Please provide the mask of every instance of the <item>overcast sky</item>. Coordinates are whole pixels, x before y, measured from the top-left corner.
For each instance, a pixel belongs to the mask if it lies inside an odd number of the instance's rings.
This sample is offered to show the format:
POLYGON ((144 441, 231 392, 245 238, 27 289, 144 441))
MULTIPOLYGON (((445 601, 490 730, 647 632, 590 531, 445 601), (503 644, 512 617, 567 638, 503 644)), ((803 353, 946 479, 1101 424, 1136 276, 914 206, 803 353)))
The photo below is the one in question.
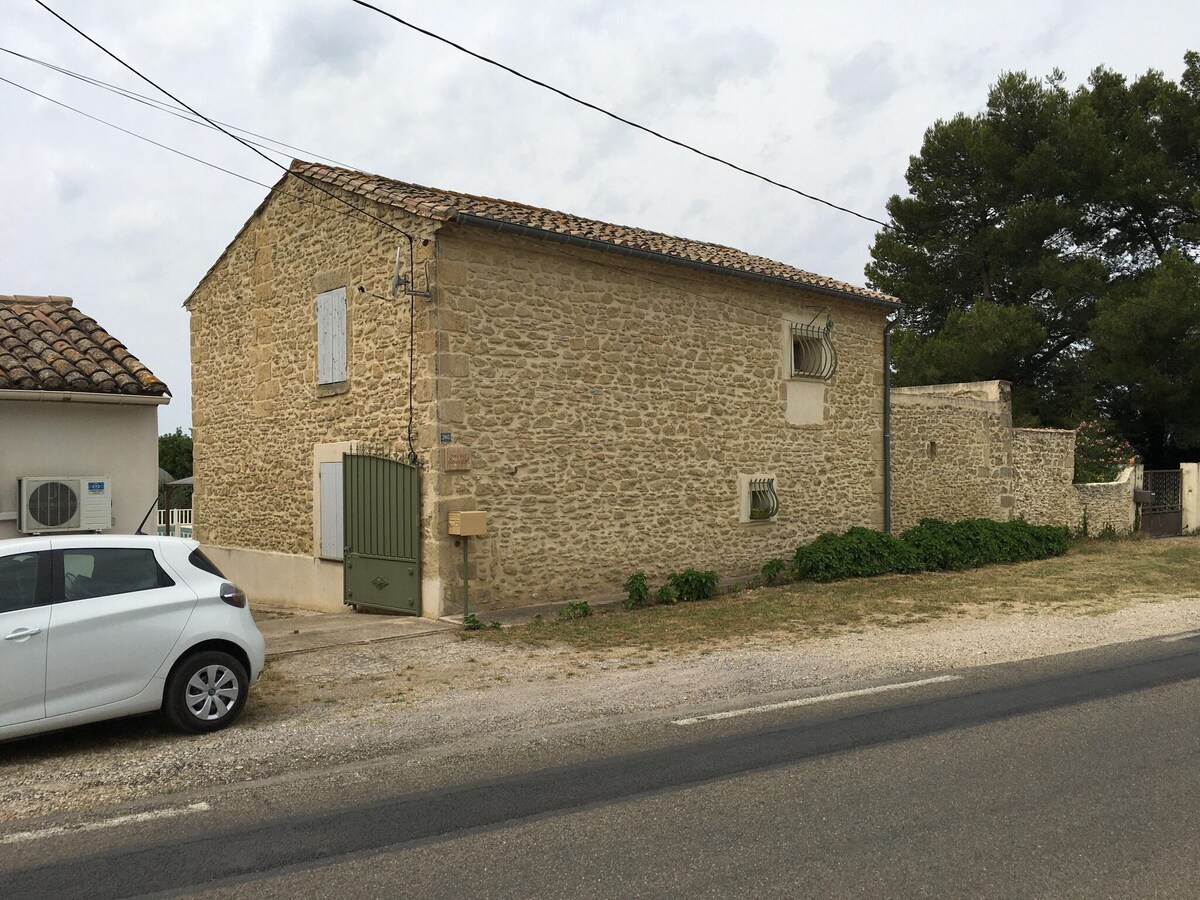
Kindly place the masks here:
MULTIPOLYGON (((1156 67, 1177 81, 1188 44, 1200 49, 1200 17, 1195 0, 1146 4, 1123 2, 699 2, 695 0, 461 0, 375 0, 405 18, 627 117, 804 190, 883 220, 886 198, 903 190, 906 163, 934 119, 980 108, 997 74, 1016 69, 1043 76, 1057 65, 1075 86, 1099 63, 1132 76, 1156 67)), ((46 0, 83 30, 206 115, 254 131, 367 171, 438 187, 504 198, 729 245, 860 284, 875 226, 723 168, 611 121, 342 0, 46 0)), ((174 400, 159 413, 161 431, 190 426, 188 315, 180 305, 266 193, 264 189, 166 152, 0 82, 0 294, 65 294, 112 332, 171 386, 174 400)), ((280 172, 229 139, 7 54, 0 54, 0 76, 263 183, 274 183, 280 172)), ((154 92, 29 0, 0 0, 0 46, 142 93, 154 92)))

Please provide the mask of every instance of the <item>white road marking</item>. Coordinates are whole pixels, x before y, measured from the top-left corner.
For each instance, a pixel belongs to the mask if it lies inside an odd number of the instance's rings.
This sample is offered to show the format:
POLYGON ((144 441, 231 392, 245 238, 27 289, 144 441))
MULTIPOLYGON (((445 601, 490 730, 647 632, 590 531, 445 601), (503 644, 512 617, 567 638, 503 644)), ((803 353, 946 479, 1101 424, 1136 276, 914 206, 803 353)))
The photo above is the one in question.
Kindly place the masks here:
POLYGON ((674 720, 672 724, 684 726, 738 717, 763 712, 806 706, 831 701, 882 693, 915 687, 961 680, 961 676, 943 675, 909 682, 897 683, 804 698, 674 720))
POLYGON ((1183 634, 1160 638, 1160 641, 1169 643, 1198 638, 1200 638, 1200 630, 1183 634))
POLYGON ((50 827, 34 830, 0 835, 0 845, 18 843, 66 834, 95 831, 124 825, 177 817, 182 815, 210 810, 208 802, 197 802, 187 806, 168 808, 120 816, 109 819, 86 823, 50 827))

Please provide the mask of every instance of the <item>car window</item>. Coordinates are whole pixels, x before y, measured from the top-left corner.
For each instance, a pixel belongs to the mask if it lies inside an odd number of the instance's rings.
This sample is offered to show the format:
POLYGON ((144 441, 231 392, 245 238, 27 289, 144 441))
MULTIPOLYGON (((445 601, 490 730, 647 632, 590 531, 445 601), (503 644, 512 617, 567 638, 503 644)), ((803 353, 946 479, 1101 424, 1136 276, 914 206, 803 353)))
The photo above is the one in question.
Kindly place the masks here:
POLYGON ((148 590, 175 584, 158 564, 152 549, 142 548, 105 547, 101 548, 75 548, 62 550, 64 584, 63 589, 64 599, 71 601, 148 590))
POLYGON ((220 569, 198 548, 189 555, 189 563, 196 568, 220 578, 225 578, 220 569))
POLYGON ((28 608, 36 605, 38 596, 39 566, 40 555, 37 551, 0 557, 0 613, 28 608))

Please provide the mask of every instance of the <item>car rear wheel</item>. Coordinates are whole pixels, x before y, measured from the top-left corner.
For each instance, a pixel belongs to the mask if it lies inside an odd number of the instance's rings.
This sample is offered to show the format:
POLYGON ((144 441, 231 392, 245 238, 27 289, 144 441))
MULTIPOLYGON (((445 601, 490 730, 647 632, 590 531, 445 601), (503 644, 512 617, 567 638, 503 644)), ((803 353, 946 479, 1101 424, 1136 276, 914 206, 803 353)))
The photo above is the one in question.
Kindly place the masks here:
POLYGON ((211 732, 226 727, 236 719, 245 704, 249 681, 245 668, 235 657, 222 651, 210 650, 191 654, 175 667, 167 682, 164 695, 163 712, 170 723, 178 729, 193 733, 211 732))

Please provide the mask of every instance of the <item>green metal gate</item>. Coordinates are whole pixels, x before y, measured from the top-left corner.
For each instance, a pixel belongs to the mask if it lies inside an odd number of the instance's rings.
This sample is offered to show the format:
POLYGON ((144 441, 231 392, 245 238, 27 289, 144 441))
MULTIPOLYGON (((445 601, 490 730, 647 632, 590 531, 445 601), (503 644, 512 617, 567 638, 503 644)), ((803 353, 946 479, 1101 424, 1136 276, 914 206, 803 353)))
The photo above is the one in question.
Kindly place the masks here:
POLYGON ((384 610, 413 615, 420 614, 420 487, 419 468, 379 455, 351 453, 343 456, 344 550, 344 603, 355 607, 384 610))

